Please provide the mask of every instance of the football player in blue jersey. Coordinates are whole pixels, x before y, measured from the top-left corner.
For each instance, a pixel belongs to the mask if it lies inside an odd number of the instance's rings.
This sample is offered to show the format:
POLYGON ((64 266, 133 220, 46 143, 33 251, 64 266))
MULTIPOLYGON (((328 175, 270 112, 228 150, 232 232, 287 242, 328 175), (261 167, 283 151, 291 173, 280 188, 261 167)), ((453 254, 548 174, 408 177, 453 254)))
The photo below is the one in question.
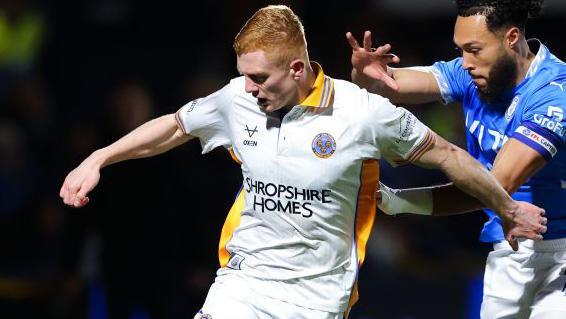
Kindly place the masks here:
MULTIPOLYGON (((384 45, 372 50, 371 32, 365 31, 362 47, 350 33, 345 34, 352 48, 352 80, 370 91, 386 96, 396 103, 417 104, 436 101, 461 103, 465 116, 468 151, 488 169, 515 199, 529 201, 546 209, 548 229, 541 241, 524 240, 520 242, 518 251, 514 251, 504 239, 502 223, 492 211, 486 210, 488 217, 480 237, 481 241, 494 243, 494 248, 487 258, 481 315, 483 319, 504 318, 566 318, 566 151, 564 147, 566 128, 566 64, 553 55, 540 40, 526 38, 525 28, 528 18, 538 14, 544 1, 514 0, 456 0, 458 12, 454 30, 454 42, 462 52, 460 57, 448 62, 438 62, 428 67, 392 68, 387 65, 399 62, 399 58, 391 53, 391 45, 384 45)), ((408 213, 447 215, 478 209, 482 204, 449 185, 426 188, 395 190, 382 185, 382 210, 389 214, 408 213), (454 200, 450 202, 433 201, 448 193, 454 200)))

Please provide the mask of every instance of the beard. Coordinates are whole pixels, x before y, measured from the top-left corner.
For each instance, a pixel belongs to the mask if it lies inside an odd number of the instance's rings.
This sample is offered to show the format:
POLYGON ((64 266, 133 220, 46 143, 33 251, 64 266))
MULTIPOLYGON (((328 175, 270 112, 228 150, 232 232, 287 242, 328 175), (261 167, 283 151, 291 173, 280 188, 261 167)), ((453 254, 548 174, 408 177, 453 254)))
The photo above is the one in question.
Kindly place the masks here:
POLYGON ((485 90, 478 90, 480 99, 490 104, 502 102, 506 92, 512 90, 515 85, 515 83, 518 73, 517 67, 512 57, 505 53, 497 59, 490 71, 487 83, 485 90))

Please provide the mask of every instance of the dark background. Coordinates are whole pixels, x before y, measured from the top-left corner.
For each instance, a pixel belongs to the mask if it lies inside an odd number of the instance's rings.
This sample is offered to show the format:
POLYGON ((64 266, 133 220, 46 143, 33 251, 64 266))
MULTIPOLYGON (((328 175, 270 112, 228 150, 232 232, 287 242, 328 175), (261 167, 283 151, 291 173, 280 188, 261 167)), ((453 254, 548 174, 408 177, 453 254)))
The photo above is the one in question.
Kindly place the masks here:
MULTIPOLYGON (((149 119, 173 112, 190 100, 212 93, 237 75, 232 40, 243 24, 257 9, 273 2, 259 1, 136 1, 132 0, 50 1, 0 0, 0 318, 191 318, 202 304, 218 266, 216 246, 224 219, 241 182, 239 168, 222 149, 200 157, 200 143, 193 141, 156 158, 121 163, 103 170, 100 185, 90 194, 91 204, 80 210, 65 208, 57 194, 66 174, 94 150, 108 144, 149 119)), ((476 241, 484 218, 481 212, 448 218, 378 215, 367 258, 360 276, 361 299, 350 318, 409 319, 420 318, 477 318, 484 261, 490 246, 476 241)), ((320 62, 331 77, 350 79, 350 50, 343 33, 351 30, 359 39, 368 28, 380 42, 391 43, 403 66, 428 65, 440 59, 448 60, 457 56, 452 40, 455 5, 449 0, 377 1, 280 1, 291 6, 305 24, 311 59, 320 62)), ((561 23, 566 15, 566 6, 560 0, 548 1, 542 17, 529 23, 528 36, 541 38, 554 54, 563 58, 566 50, 561 23)), ((411 107, 420 119, 449 140, 463 146, 463 119, 459 107, 435 105, 411 107)), ((435 172, 406 167, 393 170, 384 164, 383 181, 392 187, 425 185, 445 181, 443 176, 435 172)))

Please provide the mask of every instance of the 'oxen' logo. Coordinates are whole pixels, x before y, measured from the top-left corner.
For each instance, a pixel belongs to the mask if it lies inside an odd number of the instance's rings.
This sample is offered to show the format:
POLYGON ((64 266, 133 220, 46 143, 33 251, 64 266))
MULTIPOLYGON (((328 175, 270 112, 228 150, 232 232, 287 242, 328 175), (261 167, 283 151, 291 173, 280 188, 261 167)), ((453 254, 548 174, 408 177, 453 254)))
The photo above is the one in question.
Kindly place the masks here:
POLYGON ((331 156, 335 152, 336 148, 336 143, 334 139, 330 134, 326 133, 320 133, 313 139, 312 144, 312 149, 315 155, 321 158, 327 158, 331 156))

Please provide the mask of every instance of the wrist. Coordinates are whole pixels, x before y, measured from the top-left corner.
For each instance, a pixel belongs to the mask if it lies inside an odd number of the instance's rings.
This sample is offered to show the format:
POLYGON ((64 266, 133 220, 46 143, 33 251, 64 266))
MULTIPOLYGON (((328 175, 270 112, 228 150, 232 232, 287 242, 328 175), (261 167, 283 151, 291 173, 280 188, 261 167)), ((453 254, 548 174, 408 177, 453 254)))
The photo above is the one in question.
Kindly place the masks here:
POLYGON ((100 170, 101 169, 105 166, 109 164, 107 163, 108 159, 108 155, 107 157, 104 147, 103 149, 99 149, 95 151, 85 160, 85 164, 86 164, 92 167, 100 170))

